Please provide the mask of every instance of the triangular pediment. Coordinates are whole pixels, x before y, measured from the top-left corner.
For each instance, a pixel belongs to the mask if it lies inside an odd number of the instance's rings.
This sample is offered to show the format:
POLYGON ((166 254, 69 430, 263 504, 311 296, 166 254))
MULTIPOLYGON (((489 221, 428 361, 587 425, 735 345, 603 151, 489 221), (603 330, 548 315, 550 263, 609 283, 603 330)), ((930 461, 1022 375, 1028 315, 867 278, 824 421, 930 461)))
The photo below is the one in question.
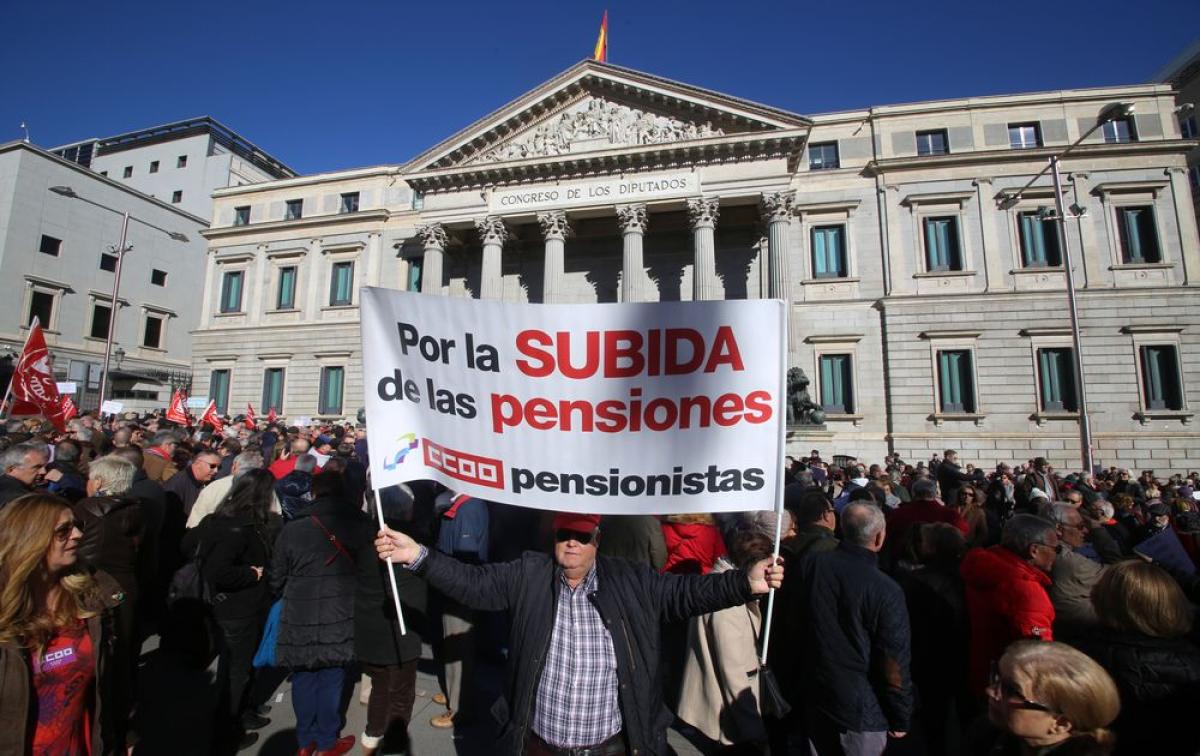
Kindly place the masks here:
POLYGON ((544 159, 642 147, 650 149, 666 144, 689 143, 739 135, 759 135, 808 128, 810 121, 801 116, 721 94, 604 63, 584 61, 472 125, 406 164, 405 172, 469 169, 510 162, 544 159))

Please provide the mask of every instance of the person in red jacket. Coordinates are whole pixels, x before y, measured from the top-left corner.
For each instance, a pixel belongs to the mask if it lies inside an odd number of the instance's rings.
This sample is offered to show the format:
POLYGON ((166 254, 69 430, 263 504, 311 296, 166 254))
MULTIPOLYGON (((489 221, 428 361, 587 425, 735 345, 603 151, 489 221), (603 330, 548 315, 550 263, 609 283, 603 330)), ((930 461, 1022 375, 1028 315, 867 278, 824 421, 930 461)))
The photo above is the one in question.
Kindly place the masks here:
POLYGON ((669 515, 664 518, 662 529, 668 555, 661 571, 679 574, 708 574, 718 558, 726 554, 725 542, 711 515, 704 514, 690 515, 669 515))
POLYGON ((1054 523, 1034 515, 1015 515, 1004 525, 1000 545, 970 550, 961 565, 971 632, 968 686, 973 694, 983 696, 991 665, 1000 658, 1010 642, 1020 639, 1051 641, 1055 612, 1046 589, 1051 583, 1050 574, 1057 555, 1058 537, 1054 523))
POLYGON ((887 513, 888 540, 885 546, 887 562, 891 563, 908 558, 910 535, 916 525, 927 523, 944 523, 952 525, 966 536, 969 529, 968 523, 959 511, 945 505, 937 497, 937 483, 931 478, 919 478, 913 482, 911 492, 912 500, 887 513))

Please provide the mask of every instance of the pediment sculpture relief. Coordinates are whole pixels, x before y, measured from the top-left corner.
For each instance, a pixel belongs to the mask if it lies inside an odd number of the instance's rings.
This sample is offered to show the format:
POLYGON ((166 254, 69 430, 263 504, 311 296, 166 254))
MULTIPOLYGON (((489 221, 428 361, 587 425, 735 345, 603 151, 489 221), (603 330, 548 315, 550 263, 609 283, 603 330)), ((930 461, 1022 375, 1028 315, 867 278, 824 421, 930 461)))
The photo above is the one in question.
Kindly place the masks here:
POLYGON ((724 131, 708 122, 697 123, 654 114, 592 97, 582 105, 539 126, 530 133, 485 152, 472 162, 497 162, 536 157, 545 157, 613 147, 658 144, 724 135, 724 131))

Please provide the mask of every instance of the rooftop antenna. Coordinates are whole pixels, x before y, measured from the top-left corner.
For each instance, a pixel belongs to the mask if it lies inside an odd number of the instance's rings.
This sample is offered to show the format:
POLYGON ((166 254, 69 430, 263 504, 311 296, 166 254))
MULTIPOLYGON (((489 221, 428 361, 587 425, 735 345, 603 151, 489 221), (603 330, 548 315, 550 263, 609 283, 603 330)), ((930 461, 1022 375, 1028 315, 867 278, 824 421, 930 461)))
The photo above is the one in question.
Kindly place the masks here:
POLYGON ((24 138, 23 142, 27 144, 31 142, 28 127, 25 121, 20 122, 20 127, 24 132, 24 138))

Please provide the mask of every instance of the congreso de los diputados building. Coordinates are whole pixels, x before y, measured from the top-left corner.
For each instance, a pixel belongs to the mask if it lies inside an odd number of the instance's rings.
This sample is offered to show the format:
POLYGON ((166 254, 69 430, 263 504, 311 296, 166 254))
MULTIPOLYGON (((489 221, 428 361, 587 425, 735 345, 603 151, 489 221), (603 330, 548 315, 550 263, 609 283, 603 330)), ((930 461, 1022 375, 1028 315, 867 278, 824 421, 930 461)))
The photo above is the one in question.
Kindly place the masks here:
POLYGON ((263 416, 272 407, 283 417, 352 417, 362 404, 359 288, 378 285, 438 295, 536 303, 573 303, 780 298, 791 304, 789 363, 804 370, 824 422, 789 431, 789 450, 879 460, 889 452, 915 462, 945 448, 959 448, 964 461, 987 465, 1044 456, 1061 469, 1079 469, 1079 399, 1063 261, 1073 260, 1086 395, 1097 464, 1180 472, 1200 467, 1200 246, 1185 156, 1197 142, 1182 138, 1171 86, 1150 84, 887 105, 838 113, 801 115, 606 63, 583 61, 405 162, 216 190, 198 327, 193 341, 194 389, 236 415, 251 401, 263 416), (1054 187, 1048 173, 1020 191, 1056 155, 1075 144, 1062 162, 1066 249, 1054 218, 1054 187))

